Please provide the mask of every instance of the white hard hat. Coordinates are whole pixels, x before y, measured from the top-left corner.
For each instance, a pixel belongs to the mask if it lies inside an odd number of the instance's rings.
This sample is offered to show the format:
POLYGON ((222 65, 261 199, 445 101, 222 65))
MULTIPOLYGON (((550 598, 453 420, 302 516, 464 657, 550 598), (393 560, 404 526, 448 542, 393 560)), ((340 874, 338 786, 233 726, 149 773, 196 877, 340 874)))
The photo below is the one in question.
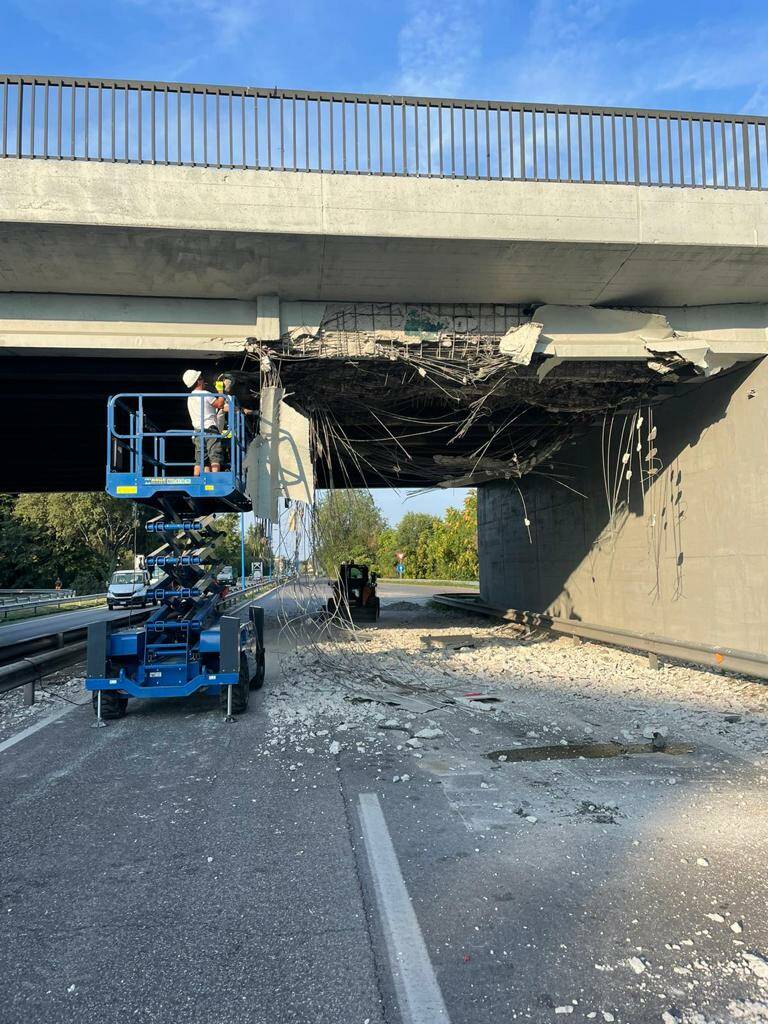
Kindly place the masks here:
POLYGON ((188 369, 183 373, 182 378, 183 382, 186 387, 191 388, 197 383, 201 375, 201 371, 196 369, 188 369))

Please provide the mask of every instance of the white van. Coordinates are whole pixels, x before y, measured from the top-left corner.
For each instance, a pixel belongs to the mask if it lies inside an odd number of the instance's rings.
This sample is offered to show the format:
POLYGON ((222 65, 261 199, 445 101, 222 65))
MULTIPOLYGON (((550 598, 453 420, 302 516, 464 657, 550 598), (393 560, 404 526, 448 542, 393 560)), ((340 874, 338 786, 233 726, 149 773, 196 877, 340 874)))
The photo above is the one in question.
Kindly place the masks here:
POLYGON ((128 607, 137 605, 145 608, 150 599, 153 604, 157 603, 156 599, 148 598, 148 590, 150 586, 150 574, 145 570, 118 570, 113 575, 107 589, 107 603, 110 610, 116 607, 128 607))

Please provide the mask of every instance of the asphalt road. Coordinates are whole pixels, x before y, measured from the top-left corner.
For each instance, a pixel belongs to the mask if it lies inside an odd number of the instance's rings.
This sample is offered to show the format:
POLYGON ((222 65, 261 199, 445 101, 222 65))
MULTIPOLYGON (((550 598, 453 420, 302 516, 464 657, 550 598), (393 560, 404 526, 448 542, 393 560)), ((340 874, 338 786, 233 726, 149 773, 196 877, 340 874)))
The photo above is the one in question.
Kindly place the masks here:
POLYGON ((763 864, 767 836, 763 769, 704 742, 689 755, 491 765, 486 755, 552 729, 571 740, 579 719, 510 700, 511 715, 434 713, 445 736, 425 743, 418 762, 403 745, 404 732, 380 733, 376 753, 364 726, 336 757, 326 753, 328 735, 309 741, 272 743, 264 704, 291 691, 276 662, 276 613, 299 613, 315 590, 304 586, 267 596, 270 627, 267 683, 235 725, 225 725, 212 701, 134 702, 126 719, 95 730, 90 707, 77 707, 14 746, 0 750, 0 963, 2 1024, 179 1024, 496 1024, 513 1020, 556 1021, 567 1006, 569 1019, 658 1024, 662 1013, 696 998, 710 1022, 744 992, 744 978, 716 965, 738 960, 741 949, 768 950, 763 864), (360 800, 377 799, 425 946, 403 939, 403 959, 393 965, 385 907, 396 881, 376 874, 360 800), (401 1013, 403 977, 428 956, 447 1014, 401 1013), (741 937, 729 930, 730 922, 744 922, 741 937), (408 770, 409 784, 392 782, 408 770))

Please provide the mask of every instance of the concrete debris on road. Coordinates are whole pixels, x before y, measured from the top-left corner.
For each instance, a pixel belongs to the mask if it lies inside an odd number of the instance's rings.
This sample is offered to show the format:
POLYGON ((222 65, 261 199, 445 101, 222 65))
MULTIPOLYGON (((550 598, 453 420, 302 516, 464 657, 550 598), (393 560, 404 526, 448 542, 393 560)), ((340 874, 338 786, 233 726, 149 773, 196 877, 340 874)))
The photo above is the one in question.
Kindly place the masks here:
POLYGON ((414 734, 414 738, 419 739, 435 739, 443 736, 444 734, 441 729, 434 727, 427 727, 420 730, 414 734))
POLYGON ((764 956, 749 952, 743 952, 742 956, 751 972, 757 977, 763 980, 768 980, 768 959, 764 956))

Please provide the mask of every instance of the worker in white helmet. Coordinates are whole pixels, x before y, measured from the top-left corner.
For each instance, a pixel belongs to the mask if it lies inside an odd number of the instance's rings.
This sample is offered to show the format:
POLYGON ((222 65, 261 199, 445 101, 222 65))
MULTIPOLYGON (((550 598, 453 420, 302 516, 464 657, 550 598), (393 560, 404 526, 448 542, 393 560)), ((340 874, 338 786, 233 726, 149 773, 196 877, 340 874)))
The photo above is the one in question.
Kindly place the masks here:
MULTIPOLYGON (((195 431, 204 430, 206 435, 217 435, 204 437, 205 451, 204 470, 216 473, 221 471, 223 459, 223 446, 217 421, 217 411, 226 404, 226 400, 207 390, 201 371, 196 369, 188 369, 182 374, 184 385, 192 391, 187 400, 189 414, 192 426, 195 431)), ((203 460, 200 433, 194 436, 195 458, 194 475, 199 477, 203 460)))

